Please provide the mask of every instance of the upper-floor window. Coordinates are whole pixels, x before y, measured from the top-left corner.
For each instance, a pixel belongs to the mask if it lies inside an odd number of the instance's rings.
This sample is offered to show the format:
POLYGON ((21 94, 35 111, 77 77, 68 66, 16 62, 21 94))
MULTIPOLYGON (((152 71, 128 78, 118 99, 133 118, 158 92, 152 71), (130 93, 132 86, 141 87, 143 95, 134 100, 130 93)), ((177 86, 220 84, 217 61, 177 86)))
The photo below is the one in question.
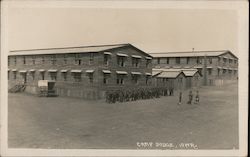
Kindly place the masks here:
POLYGON ((56 55, 51 55, 51 64, 54 65, 56 64, 56 55))
POLYGON ((14 65, 16 65, 17 61, 16 56, 14 58, 14 65))
POLYGON ((138 84, 138 77, 140 76, 136 75, 132 75, 132 81, 134 84, 138 84))
POLYGON ((89 64, 93 64, 94 60, 94 53, 89 53, 89 64))
POLYGON ((201 58, 199 57, 196 58, 196 63, 198 64, 202 64, 201 58))
POLYGON ((146 67, 148 68, 151 62, 151 59, 146 59, 146 67))
POLYGON ((190 58, 188 56, 186 59, 186 64, 189 64, 190 58))
POLYGON ((212 69, 210 67, 208 70, 208 74, 211 75, 212 73, 212 69))
POLYGON ((212 58, 210 56, 208 60, 210 65, 211 63, 212 65, 212 58))
POLYGON ((91 83, 93 83, 94 77, 93 78, 93 73, 88 73, 89 81, 91 83))
POLYGON ((32 56, 32 63, 34 66, 36 59, 35 61, 36 57, 37 56, 32 56))
POLYGON ((13 71, 13 79, 15 80, 17 77, 17 72, 15 71, 13 71))
POLYGON ((9 70, 8 73, 8 79, 9 81, 10 72, 9 70))
POLYGON ((229 59, 229 63, 232 63, 232 59, 229 59))
POLYGON ((75 83, 76 82, 81 82, 82 80, 81 73, 80 72, 78 73, 79 72, 76 72, 72 73, 75 83))
POLYGON ((135 67, 139 67, 139 65, 140 59, 138 58, 132 58, 132 66, 135 67))
POLYGON ((77 65, 81 65, 81 60, 82 62, 80 54, 75 54, 75 64, 77 65))
POLYGON ((222 61, 221 60, 221 57, 218 57, 218 62, 222 61))
POLYGON ((35 72, 30 72, 30 73, 32 80, 35 80, 35 72))
POLYGON ((121 56, 117 56, 117 64, 121 67, 125 67, 125 57, 121 56))
POLYGON ((234 63, 237 64, 237 60, 234 60, 234 63))
POLYGON ((23 64, 26 64, 26 56, 23 56, 23 64))
POLYGON ((57 80, 57 72, 50 72, 50 76, 51 80, 57 80))
POLYGON ((108 54, 104 54, 104 63, 105 65, 109 65, 109 55, 108 54))
POLYGON ((169 58, 166 58, 166 64, 169 64, 169 58))
POLYGON ((8 67, 10 64, 10 57, 8 57, 8 67))
POLYGON ((42 56, 42 64, 46 63, 45 62, 45 56, 42 56))
POLYGON ((160 58, 157 58, 157 64, 160 64, 160 58))
POLYGON ((124 84, 124 76, 123 75, 119 75, 118 73, 117 78, 117 84, 124 84))
POLYGON ((176 64, 180 64, 180 57, 176 57, 175 60, 176 58, 176 64))
POLYGON ((225 58, 223 58, 223 62, 226 63, 227 61, 227 59, 225 58))
POLYGON ((67 56, 68 58, 67 54, 64 54, 63 58, 64 62, 64 64, 67 64, 67 56))

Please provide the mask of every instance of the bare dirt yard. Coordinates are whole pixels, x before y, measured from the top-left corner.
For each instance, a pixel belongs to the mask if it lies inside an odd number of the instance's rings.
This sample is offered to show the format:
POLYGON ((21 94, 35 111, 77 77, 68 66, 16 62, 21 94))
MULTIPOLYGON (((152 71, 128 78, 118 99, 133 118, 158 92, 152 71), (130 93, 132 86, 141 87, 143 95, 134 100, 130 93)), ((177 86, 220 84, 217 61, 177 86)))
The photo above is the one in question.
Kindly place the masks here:
POLYGON ((105 103, 104 100, 90 101, 75 98, 57 97, 38 97, 23 93, 9 94, 8 115, 8 137, 9 147, 14 148, 40 148, 63 149, 85 149, 89 148, 110 149, 203 149, 238 149, 238 85, 236 83, 219 87, 213 86, 200 88, 200 105, 194 104, 190 105, 186 104, 188 97, 188 91, 183 92, 183 104, 177 106, 178 98, 177 93, 173 96, 162 97, 157 99, 143 100, 132 102, 109 104, 105 103), (187 147, 183 147, 183 144, 189 144, 187 147))

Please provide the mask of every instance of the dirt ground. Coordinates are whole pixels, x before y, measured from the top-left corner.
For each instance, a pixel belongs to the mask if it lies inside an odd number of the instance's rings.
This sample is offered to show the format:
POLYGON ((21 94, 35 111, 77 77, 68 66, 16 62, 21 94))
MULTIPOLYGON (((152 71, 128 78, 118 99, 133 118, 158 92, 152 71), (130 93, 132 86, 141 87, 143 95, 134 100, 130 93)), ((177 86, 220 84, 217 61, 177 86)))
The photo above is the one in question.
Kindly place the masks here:
POLYGON ((133 102, 110 104, 105 103, 104 100, 94 101, 88 101, 74 98, 56 97, 38 97, 22 93, 14 94, 9 94, 9 111, 8 136, 9 147, 14 148, 30 148, 77 149, 97 148, 106 149, 174 149, 238 149, 238 102, 237 83, 219 87, 212 86, 200 88, 200 104, 187 105, 188 91, 183 93, 183 104, 177 105, 178 99, 177 92, 174 96, 148 100, 141 100, 133 102))

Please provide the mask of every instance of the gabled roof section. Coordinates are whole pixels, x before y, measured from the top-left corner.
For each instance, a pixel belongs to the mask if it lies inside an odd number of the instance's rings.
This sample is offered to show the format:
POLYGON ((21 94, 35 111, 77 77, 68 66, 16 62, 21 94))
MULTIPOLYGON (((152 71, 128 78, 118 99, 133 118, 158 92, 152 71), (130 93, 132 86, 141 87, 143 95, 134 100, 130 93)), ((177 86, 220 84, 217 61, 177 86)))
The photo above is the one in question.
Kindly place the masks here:
POLYGON ((151 54, 154 58, 167 57, 196 57, 200 56, 198 57, 207 56, 218 56, 222 55, 226 53, 230 53, 232 55, 236 58, 237 58, 231 51, 227 50, 219 50, 217 51, 194 51, 178 52, 170 52, 154 53, 150 53, 150 56, 151 54))
POLYGON ((110 50, 118 48, 126 47, 128 46, 133 48, 141 52, 147 56, 148 56, 152 57, 150 55, 139 49, 130 44, 116 44, 112 45, 103 45, 89 46, 71 47, 55 48, 37 49, 19 50, 10 51, 9 55, 11 56, 14 55, 33 55, 50 54, 58 54, 75 53, 80 53, 97 52, 101 52, 110 50))
POLYGON ((160 78, 174 78, 178 77, 181 73, 184 73, 181 71, 163 71, 155 77, 160 78))
MULTIPOLYGON (((179 73, 184 72, 182 73, 186 76, 194 76, 197 72, 201 77, 201 75, 198 71, 198 70, 194 68, 195 69, 189 69, 173 68, 156 68, 152 69, 152 71, 153 77, 154 75, 158 75, 157 77, 159 77, 159 75, 162 76, 162 77, 165 76, 170 75, 168 76, 173 76, 177 75, 176 77, 178 76, 177 73, 179 73), (164 73, 166 74, 161 74, 164 73)), ((174 76, 173 78, 175 78, 174 76)))

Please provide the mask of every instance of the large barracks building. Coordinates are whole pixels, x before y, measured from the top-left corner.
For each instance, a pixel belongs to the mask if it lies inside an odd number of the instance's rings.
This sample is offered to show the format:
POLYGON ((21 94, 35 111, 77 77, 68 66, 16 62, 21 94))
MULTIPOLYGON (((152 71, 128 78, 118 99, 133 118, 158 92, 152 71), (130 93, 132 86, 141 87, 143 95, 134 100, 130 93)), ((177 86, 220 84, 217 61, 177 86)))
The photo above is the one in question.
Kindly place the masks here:
POLYGON ((150 53, 153 57, 153 66, 154 68, 163 69, 197 69, 201 75, 202 79, 200 81, 201 85, 219 85, 227 83, 237 79, 238 77, 238 58, 231 52, 227 50, 222 50, 224 51, 201 51, 179 52, 156 53, 150 53))
POLYGON ((130 44, 118 44, 114 45, 106 45, 92 46, 74 47, 58 48, 42 49, 20 50, 10 51, 8 59, 8 87, 10 89, 20 84, 25 85, 25 92, 37 94, 39 91, 38 82, 41 80, 50 80, 55 82, 55 86, 56 94, 62 96, 79 97, 87 99, 97 99, 104 98, 107 91, 114 90, 133 89, 140 88, 147 89, 157 87, 171 88, 175 90, 183 90, 204 85, 221 85, 233 80, 237 80, 238 76, 238 59, 234 54, 229 51, 202 51, 180 52, 156 53, 148 54, 141 50, 130 44))
POLYGON ((10 51, 8 61, 9 67, 8 71, 9 89, 17 84, 25 84, 26 87, 25 91, 31 93, 37 93, 38 89, 38 80, 53 80, 56 82, 55 86, 57 94, 61 96, 82 97, 82 98, 97 99, 104 97, 106 91, 110 89, 119 89, 133 87, 143 87, 150 86, 151 82, 152 65, 151 61, 152 57, 148 54, 130 44, 119 44, 115 45, 104 45, 96 46, 74 47, 61 48, 41 49, 24 50, 10 51))

